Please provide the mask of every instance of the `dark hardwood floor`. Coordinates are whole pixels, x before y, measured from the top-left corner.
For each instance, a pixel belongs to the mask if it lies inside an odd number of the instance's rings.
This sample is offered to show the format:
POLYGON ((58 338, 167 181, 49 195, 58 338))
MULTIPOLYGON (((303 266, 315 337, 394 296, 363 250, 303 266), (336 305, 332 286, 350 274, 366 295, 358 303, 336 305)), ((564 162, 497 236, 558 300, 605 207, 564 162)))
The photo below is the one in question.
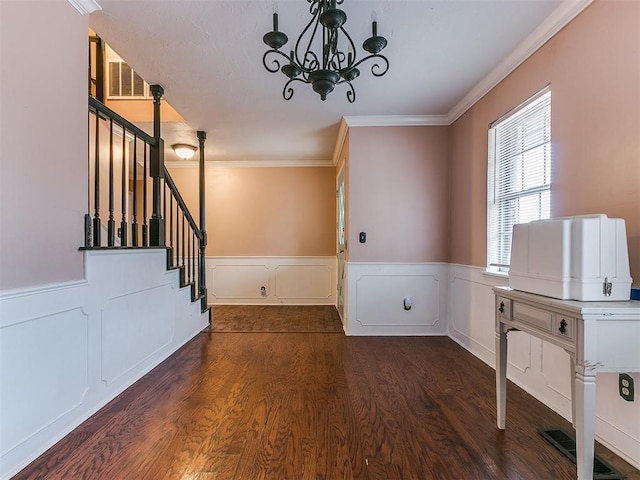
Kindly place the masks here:
MULTIPOLYGON (((480 480, 491 479, 557 480, 577 478, 575 466, 537 434, 537 428, 556 425, 570 429, 570 424, 510 382, 506 432, 495 429, 495 371, 446 337, 347 337, 340 333, 245 333, 213 331, 202 333, 13 478, 17 479, 200 480, 225 479, 299 480, 306 479, 480 480)), ((225 315, 235 317, 228 328, 237 330, 242 323, 267 331, 271 325, 256 326, 253 308, 228 307, 225 315)), ((632 480, 640 480, 640 473, 598 445, 597 452, 632 480)), ((290 324, 295 323, 295 315, 313 315, 314 309, 276 307, 267 316, 292 315, 290 324)), ((318 308, 317 315, 327 314, 318 308)))
POLYGON ((213 313, 215 320, 211 328, 216 332, 246 332, 301 333, 344 333, 339 315, 335 307, 331 306, 263 306, 259 305, 251 306, 225 306, 213 306, 213 313))

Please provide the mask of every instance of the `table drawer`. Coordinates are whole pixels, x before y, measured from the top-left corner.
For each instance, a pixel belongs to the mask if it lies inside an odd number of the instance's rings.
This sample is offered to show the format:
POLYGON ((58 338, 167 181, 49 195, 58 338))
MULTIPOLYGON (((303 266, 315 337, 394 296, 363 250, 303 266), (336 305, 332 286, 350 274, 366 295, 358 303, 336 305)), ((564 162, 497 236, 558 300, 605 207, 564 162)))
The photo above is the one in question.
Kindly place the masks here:
POLYGON ((526 305, 515 303, 513 307, 513 321, 520 322, 545 332, 551 333, 553 328, 554 313, 526 305))
POLYGON ((576 319, 574 318, 565 316, 558 313, 555 315, 553 331, 554 335, 558 337, 565 338, 571 340, 575 340, 576 319))
POLYGON ((506 298, 500 297, 496 297, 496 315, 502 319, 511 320, 512 316, 511 317, 512 307, 511 309, 512 301, 506 298))

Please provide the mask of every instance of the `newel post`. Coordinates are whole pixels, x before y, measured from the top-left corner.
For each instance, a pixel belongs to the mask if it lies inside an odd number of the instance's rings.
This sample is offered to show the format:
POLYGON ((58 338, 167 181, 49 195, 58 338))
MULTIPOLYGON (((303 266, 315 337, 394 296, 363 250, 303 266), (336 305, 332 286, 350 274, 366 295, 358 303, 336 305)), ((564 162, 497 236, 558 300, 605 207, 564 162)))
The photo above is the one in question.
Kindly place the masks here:
POLYGON ((205 153, 204 146, 206 138, 206 132, 202 131, 197 131, 197 136, 199 143, 199 152, 200 156, 199 165, 199 224, 201 235, 199 248, 200 252, 199 259, 199 281, 200 295, 206 300, 207 296, 206 281, 206 270, 205 259, 207 242, 206 225, 206 205, 205 182, 205 153))
POLYGON ((156 141, 155 145, 151 145, 150 166, 149 174, 153 181, 152 204, 152 215, 149 221, 149 241, 150 246, 165 246, 165 227, 161 207, 162 183, 161 181, 164 177, 164 143, 161 137, 160 130, 160 104, 164 91, 163 87, 159 85, 151 85, 150 88, 153 98, 154 103, 153 128, 153 136, 156 141))

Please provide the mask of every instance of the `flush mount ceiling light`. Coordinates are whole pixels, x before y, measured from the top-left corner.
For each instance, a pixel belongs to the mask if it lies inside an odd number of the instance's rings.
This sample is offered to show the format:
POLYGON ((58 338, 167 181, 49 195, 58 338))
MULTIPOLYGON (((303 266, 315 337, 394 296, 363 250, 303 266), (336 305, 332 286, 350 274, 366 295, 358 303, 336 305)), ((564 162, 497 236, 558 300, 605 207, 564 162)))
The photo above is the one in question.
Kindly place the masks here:
POLYGON ((172 148, 178 157, 184 160, 190 160, 194 155, 197 147, 191 145, 185 144, 173 144, 172 148))
POLYGON ((383 76, 389 70, 389 63, 386 57, 379 54, 387 45, 387 39, 377 35, 377 21, 372 17, 372 36, 365 40, 362 47, 369 54, 358 61, 354 42, 344 28, 347 18, 346 13, 335 6, 342 4, 345 0, 306 0, 310 3, 309 12, 312 18, 300 35, 288 55, 279 50, 289 41, 287 35, 278 30, 278 12, 273 13, 273 31, 266 33, 263 38, 264 43, 271 48, 263 56, 263 64, 268 71, 274 73, 281 71, 288 79, 283 89, 283 99, 290 100, 294 93, 291 83, 296 82, 311 84, 313 89, 324 101, 329 93, 333 91, 336 85, 346 83, 348 87, 346 95, 349 102, 354 103, 356 96, 352 81, 360 75, 358 67, 365 61, 372 60, 371 73, 377 77, 383 76))

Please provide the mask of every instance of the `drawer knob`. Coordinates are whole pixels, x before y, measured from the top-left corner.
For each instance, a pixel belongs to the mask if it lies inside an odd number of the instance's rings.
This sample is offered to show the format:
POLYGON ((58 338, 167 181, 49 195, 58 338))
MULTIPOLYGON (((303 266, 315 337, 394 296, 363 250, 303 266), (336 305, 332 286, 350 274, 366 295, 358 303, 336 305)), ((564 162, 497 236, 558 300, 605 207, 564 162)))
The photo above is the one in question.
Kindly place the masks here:
POLYGON ((565 319, 563 318, 560 323, 559 332, 564 335, 566 332, 567 323, 565 319))
POLYGON ((500 313, 504 313, 505 310, 504 306, 505 307, 504 301, 501 301, 500 305, 498 310, 499 310, 500 313))

